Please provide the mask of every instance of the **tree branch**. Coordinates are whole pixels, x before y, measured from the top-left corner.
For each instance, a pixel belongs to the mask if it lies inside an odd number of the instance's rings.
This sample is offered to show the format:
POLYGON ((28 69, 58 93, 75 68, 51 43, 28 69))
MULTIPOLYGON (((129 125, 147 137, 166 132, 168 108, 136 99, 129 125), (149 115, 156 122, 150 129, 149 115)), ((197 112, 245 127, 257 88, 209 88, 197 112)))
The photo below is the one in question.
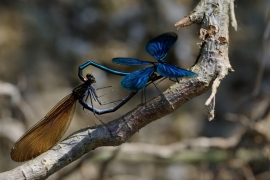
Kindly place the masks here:
MULTIPOLYGON (((36 158, 10 171, 6 172, 0 174, 0 179, 44 179, 65 166, 79 158, 90 151, 102 146, 116 146, 122 144, 141 128, 154 121, 174 111, 183 104, 189 100, 207 91, 211 86, 214 81, 218 82, 216 87, 213 87, 213 93, 209 101, 212 103, 219 83, 232 70, 228 56, 228 47, 229 39, 228 35, 229 17, 229 9, 230 5, 228 0, 201 0, 195 9, 187 16, 183 22, 187 25, 194 23, 200 24, 201 27, 199 35, 203 43, 197 62, 191 69, 191 70, 199 75, 195 78, 187 79, 185 78, 179 83, 174 84, 161 95, 149 101, 145 104, 140 105, 120 118, 109 123, 108 127, 112 130, 113 134, 111 134, 106 127, 100 126, 82 129, 61 142, 48 151, 36 158), (189 24, 186 20, 190 20, 189 24)), ((179 22, 176 26, 186 26, 179 22)), ((213 109, 211 106, 210 113, 213 109)))

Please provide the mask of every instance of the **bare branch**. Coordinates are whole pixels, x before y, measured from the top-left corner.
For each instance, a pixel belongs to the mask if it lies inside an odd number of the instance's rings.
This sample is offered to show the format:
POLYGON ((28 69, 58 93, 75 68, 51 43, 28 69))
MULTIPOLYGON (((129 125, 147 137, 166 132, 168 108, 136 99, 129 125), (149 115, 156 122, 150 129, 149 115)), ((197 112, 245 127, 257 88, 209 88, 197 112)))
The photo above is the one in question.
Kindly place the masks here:
POLYGON ((234 1, 236 0, 231 0, 230 3, 230 10, 231 24, 232 26, 235 30, 236 32, 238 28, 237 21, 235 16, 234 5, 234 1))
POLYGON ((180 84, 177 83, 172 86, 161 95, 145 103, 140 105, 120 118, 109 123, 108 127, 112 130, 113 134, 111 134, 106 127, 99 126, 91 128, 85 128, 75 133, 48 151, 36 158, 10 171, 0 174, 0 179, 44 179, 65 166, 79 158, 90 151, 102 146, 116 146, 122 144, 141 128, 154 121, 174 111, 183 104, 189 100, 207 91, 215 80, 220 82, 232 70, 228 56, 228 49, 229 39, 228 35, 229 13, 229 9, 230 5, 228 0, 201 0, 195 9, 187 16, 191 22, 200 24, 201 28, 199 36, 205 45, 203 45, 197 63, 190 69, 199 75, 195 78, 187 79, 183 78, 180 84))
MULTIPOLYGON (((197 66, 194 66, 193 70, 196 69, 195 72, 199 72, 203 73, 207 72, 211 72, 206 80, 208 83, 209 81, 213 82, 212 87, 212 93, 208 99, 205 104, 207 108, 208 112, 208 119, 211 120, 214 118, 215 98, 216 93, 219 85, 221 81, 229 72, 234 72, 230 64, 228 56, 228 44, 229 46, 228 30, 229 22, 228 11, 232 2, 223 1, 218 3, 216 1, 206 0, 202 0, 197 6, 185 19, 189 18, 191 22, 201 24, 201 28, 199 32, 199 37, 203 42, 201 47, 201 51, 197 60, 197 66), (206 65, 200 64, 205 62, 206 60, 208 64, 206 65), (197 68, 202 68, 206 67, 205 71, 197 68)), ((178 26, 184 24, 177 23, 178 26)), ((200 77, 203 77, 203 74, 200 74, 200 77)), ((178 22, 184 22, 182 20, 178 22)))
POLYGON ((11 103, 15 106, 21 111, 25 118, 28 123, 29 121, 29 125, 30 123, 31 125, 35 118, 36 119, 34 114, 32 110, 29 106, 21 96, 20 92, 18 88, 12 84, 6 82, 0 81, 0 96, 7 96, 11 98, 11 103))
POLYGON ((259 95, 260 87, 261 87, 261 83, 263 76, 263 74, 265 70, 265 64, 268 58, 268 54, 267 54, 269 47, 269 43, 270 25, 270 18, 267 23, 267 25, 264 31, 262 42, 262 56, 259 62, 259 66, 257 75, 254 88, 252 94, 253 97, 255 97, 259 95))

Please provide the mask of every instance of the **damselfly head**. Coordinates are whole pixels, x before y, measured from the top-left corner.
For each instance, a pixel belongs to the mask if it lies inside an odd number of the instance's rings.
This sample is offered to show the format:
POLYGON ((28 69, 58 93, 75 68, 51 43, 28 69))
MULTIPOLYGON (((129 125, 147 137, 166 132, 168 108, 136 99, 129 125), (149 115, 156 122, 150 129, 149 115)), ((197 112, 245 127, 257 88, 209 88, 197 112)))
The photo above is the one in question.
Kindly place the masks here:
POLYGON ((93 83, 95 83, 96 82, 95 77, 91 74, 87 74, 86 77, 88 82, 93 83))

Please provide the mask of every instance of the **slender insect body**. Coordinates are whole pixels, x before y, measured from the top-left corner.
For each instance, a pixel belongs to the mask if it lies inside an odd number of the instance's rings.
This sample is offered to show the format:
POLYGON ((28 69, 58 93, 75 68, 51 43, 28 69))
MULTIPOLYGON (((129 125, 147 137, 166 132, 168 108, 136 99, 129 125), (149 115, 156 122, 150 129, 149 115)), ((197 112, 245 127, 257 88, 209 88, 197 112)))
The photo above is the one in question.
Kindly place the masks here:
MULTIPOLYGON (((104 109, 98 109, 93 106, 92 98, 97 101, 102 105, 102 103, 98 100, 98 96, 96 95, 95 88, 91 85, 96 82, 94 77, 90 74, 86 74, 86 78, 82 77, 84 83, 81 85, 76 87, 71 94, 68 95, 60 101, 38 122, 23 135, 14 145, 10 153, 11 159, 17 162, 21 162, 29 160, 36 157, 49 149, 58 142, 65 133, 70 124, 74 114, 76 105, 76 101, 79 101, 83 108, 87 109, 91 111, 95 114, 103 114, 113 112, 118 109, 126 103, 129 99, 133 97, 136 93, 130 93, 127 97, 123 99, 116 105, 112 107, 104 109), (86 103, 88 96, 91 101, 91 106, 86 103)), ((106 126, 99 118, 98 119, 106 126)))

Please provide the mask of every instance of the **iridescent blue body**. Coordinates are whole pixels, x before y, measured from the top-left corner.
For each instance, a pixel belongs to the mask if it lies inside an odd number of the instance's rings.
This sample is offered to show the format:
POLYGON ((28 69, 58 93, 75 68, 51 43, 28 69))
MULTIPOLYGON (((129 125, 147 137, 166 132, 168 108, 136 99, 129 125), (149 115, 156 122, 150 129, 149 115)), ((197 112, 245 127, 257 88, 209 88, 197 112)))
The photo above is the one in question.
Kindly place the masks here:
POLYGON ((177 34, 172 32, 168 33, 164 33, 149 41, 146 46, 146 51, 155 58, 158 62, 153 62, 147 61, 131 58, 112 58, 112 62, 116 64, 136 66, 139 65, 143 65, 152 64, 153 66, 141 69, 134 72, 126 75, 122 78, 121 82, 121 86, 126 89, 133 91, 137 91, 145 87, 149 79, 154 72, 156 72, 164 77, 171 78, 193 77, 197 74, 188 70, 182 69, 174 65, 165 62, 163 59, 167 54, 170 48, 173 46, 177 39, 177 34))
POLYGON ((125 76, 131 73, 126 72, 123 72, 111 69, 95 62, 90 60, 85 63, 79 66, 78 70, 78 74, 79 78, 83 81, 85 80, 82 74, 83 69, 86 68, 86 67, 91 65, 100 69, 116 75, 125 76))

